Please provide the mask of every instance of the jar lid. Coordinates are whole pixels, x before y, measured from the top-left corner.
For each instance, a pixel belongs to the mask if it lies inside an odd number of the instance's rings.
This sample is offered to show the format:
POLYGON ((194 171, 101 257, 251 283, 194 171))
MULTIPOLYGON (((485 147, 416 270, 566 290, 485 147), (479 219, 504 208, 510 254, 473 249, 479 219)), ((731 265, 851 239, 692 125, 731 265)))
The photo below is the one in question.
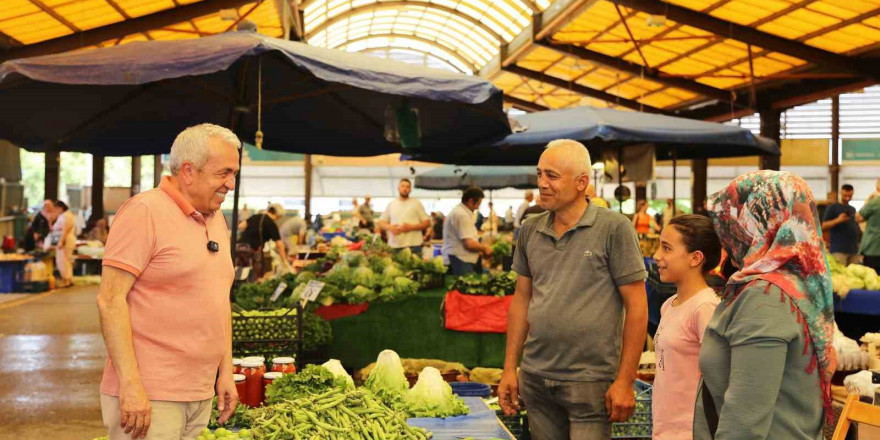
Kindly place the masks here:
POLYGON ((272 359, 272 362, 276 364, 290 364, 294 362, 294 358, 290 357, 277 357, 272 359))
POLYGON ((237 382, 241 382, 246 380, 246 376, 242 374, 234 374, 233 377, 234 381, 237 382))
POLYGON ((242 362, 242 359, 234 358, 232 360, 233 365, 236 366, 240 366, 242 362))
POLYGON ((282 375, 282 373, 278 372, 266 372, 263 377, 264 379, 273 380, 279 379, 282 375))
POLYGON ((258 368, 263 366, 263 362, 258 360, 252 360, 244 359, 241 366, 244 368, 258 368))
POLYGON ((265 362, 265 358, 262 356, 249 356, 251 357, 247 357, 243 358, 243 361, 258 361, 262 363, 265 362))

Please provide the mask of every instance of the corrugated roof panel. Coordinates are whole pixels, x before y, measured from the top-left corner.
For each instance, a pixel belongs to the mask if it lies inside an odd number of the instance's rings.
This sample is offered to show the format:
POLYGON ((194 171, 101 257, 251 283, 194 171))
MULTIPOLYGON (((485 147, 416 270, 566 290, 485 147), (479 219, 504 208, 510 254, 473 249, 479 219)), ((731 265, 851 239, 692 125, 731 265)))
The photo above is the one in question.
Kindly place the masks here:
POLYGON ((536 47, 524 57, 517 62, 517 65, 532 70, 539 71, 543 71, 563 58, 564 56, 555 51, 541 47, 536 47))
POLYGON ((0 22, 8 19, 22 16, 35 13, 40 12, 39 8, 28 0, 5 0, 2 8, 0 8, 0 22))
POLYGON ((606 91, 614 95, 630 99, 637 99, 647 95, 649 91, 629 81, 614 85, 606 91))
POLYGON ((808 44, 834 52, 841 53, 845 53, 856 49, 873 45, 880 42, 880 31, 876 28, 859 24, 854 24, 806 41, 808 44))
POLYGON ((120 14, 104 0, 85 0, 57 6, 53 8, 56 13, 73 24, 81 30, 86 30, 122 21, 126 19, 120 14))
POLYGON ((669 95, 662 92, 658 92, 644 97, 638 100, 640 103, 651 106, 659 108, 664 108, 672 106, 680 102, 680 99, 669 95))
MULTIPOLYGON (((718 88, 725 89, 739 85, 747 81, 743 78, 712 77, 703 77, 695 79, 697 80, 695 81, 718 88)), ((720 76, 735 75, 740 75, 743 73, 728 69, 724 69, 715 73, 720 76)))
POLYGON ((30 44, 74 33, 71 29, 58 21, 48 14, 44 12, 36 12, 38 13, 29 14, 5 21, 0 23, 0 31, 24 44, 30 44))
POLYGON ((583 75, 586 69, 594 67, 592 64, 569 57, 566 57, 559 62, 555 64, 544 72, 550 75, 568 81, 570 81, 583 75))
POLYGON ((136 0, 114 0, 116 4, 120 6, 129 16, 134 18, 171 8, 175 7, 173 1, 169 0, 154 0, 150 1, 136 0))

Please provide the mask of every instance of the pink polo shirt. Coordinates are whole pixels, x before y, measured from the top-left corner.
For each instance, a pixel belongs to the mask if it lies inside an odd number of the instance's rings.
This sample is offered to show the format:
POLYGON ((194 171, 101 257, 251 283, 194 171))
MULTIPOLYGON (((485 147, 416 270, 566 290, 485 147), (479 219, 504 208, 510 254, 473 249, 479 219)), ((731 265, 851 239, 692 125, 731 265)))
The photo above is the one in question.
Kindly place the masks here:
MULTIPOLYGON (((132 328, 134 351, 147 396, 151 400, 188 402, 208 399, 214 396, 214 384, 219 365, 229 349, 226 325, 230 318, 229 295, 234 276, 230 247, 230 234, 224 218, 220 213, 204 216, 193 208, 167 177, 162 180, 160 187, 133 197, 120 208, 112 224, 106 246, 103 264, 129 272, 137 278, 127 297, 132 328), (219 252, 210 252, 206 246, 210 239, 220 244, 219 252)), ((119 379, 112 364, 108 358, 99 392, 112 396, 119 396, 119 379)))

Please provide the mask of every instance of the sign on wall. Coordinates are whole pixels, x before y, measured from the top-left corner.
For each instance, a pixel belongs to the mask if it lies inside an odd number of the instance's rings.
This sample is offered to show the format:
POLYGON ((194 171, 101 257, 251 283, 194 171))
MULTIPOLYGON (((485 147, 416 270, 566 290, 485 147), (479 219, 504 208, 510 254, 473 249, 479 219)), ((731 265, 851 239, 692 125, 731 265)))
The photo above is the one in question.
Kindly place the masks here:
POLYGON ((856 162, 865 161, 880 161, 880 139, 843 139, 842 146, 843 160, 856 162))

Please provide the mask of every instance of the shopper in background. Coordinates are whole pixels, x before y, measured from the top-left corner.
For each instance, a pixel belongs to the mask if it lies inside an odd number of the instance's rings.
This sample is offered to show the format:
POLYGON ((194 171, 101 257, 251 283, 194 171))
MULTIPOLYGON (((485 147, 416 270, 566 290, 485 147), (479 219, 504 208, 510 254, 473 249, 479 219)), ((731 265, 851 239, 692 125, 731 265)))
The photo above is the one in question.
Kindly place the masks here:
POLYGON ((480 244, 478 237, 478 231, 472 221, 472 215, 474 211, 478 210, 484 197, 483 191, 479 188, 473 187, 464 191, 461 202, 446 216, 443 226, 443 241, 442 254, 448 259, 452 275, 458 276, 481 272, 482 267, 479 262, 481 255, 488 257, 492 254, 489 246, 480 244))
POLYGON ((26 232, 22 248, 26 251, 33 251, 38 245, 42 245, 45 239, 50 232, 52 223, 56 217, 54 204, 52 200, 45 200, 41 211, 37 212, 26 232))
POLYGON ((658 440, 687 440, 692 439, 695 400, 700 381, 699 354, 704 332, 720 300, 706 282, 706 275, 719 265, 721 254, 721 245, 709 218, 701 215, 684 215, 671 220, 669 226, 663 229, 660 239, 660 246, 654 256, 662 282, 676 284, 677 294, 668 299, 661 307, 661 319, 654 337, 656 360, 656 374, 653 391, 653 439, 658 440))
POLYGON ((661 223, 664 231, 669 225, 672 219, 676 217, 679 213, 678 209, 675 206, 675 201, 671 198, 667 200, 667 205, 662 212, 661 223))
POLYGON ((213 396, 218 395, 219 424, 223 424, 233 413, 238 401, 233 375, 229 294, 234 276, 227 223, 219 210, 228 192, 234 190, 239 160, 240 140, 229 130, 210 123, 188 128, 178 135, 170 149, 171 176, 164 177, 159 187, 131 198, 118 211, 106 246, 98 304, 102 331, 109 355, 100 389, 103 419, 111 440, 146 439, 175 440, 195 439, 211 418, 213 396))
POLYGON ((291 217, 284 221, 279 231, 281 238, 281 240, 288 249, 295 251, 297 247, 305 242, 305 236, 308 226, 305 220, 295 211, 291 217))
POLYGON ((532 217, 546 212, 546 210, 541 206, 540 201, 536 204, 527 208, 524 212, 519 220, 521 225, 528 219, 532 217))
POLYGON ((364 203, 359 206, 354 210, 353 214, 358 221, 358 228, 367 229, 372 232, 375 226, 374 223, 374 212, 371 203, 371 197, 366 195, 364 203))
POLYGON ((878 179, 876 183, 875 190, 876 191, 871 194, 870 194, 868 198, 866 199, 866 203, 869 202, 878 197, 880 197, 880 179, 878 179))
POLYGON ((646 200, 638 200, 636 212, 632 219, 632 223, 635 228, 638 235, 647 235, 654 231, 658 231, 659 229, 654 218, 647 213, 648 208, 648 204, 646 200))
POLYGON ((509 206, 507 212, 506 210, 504 219, 505 223, 505 229, 509 231, 512 230, 514 221, 514 212, 512 206, 509 206))
POLYGON ((696 402, 693 437, 698 440, 771 439, 823 439, 823 408, 828 421, 831 417, 830 380, 836 365, 836 353, 832 345, 834 318, 831 285, 815 202, 806 182, 795 174, 771 171, 756 171, 737 178, 726 189, 710 197, 709 212, 723 247, 737 271, 730 276, 714 315, 705 332, 700 355, 700 364, 703 380, 696 402))
POLYGON ((392 249, 399 250, 409 247, 414 254, 420 256, 423 242, 423 231, 430 227, 431 222, 421 202, 410 197, 412 186, 410 179, 405 178, 400 180, 398 187, 399 197, 391 202, 381 216, 378 224, 379 228, 388 233, 388 244, 392 249))
POLYGON ((540 204, 549 211, 524 221, 517 242, 513 268, 518 274, 516 292, 509 312, 507 345, 503 375, 498 391, 499 401, 506 414, 513 415, 519 408, 519 395, 526 404, 532 438, 536 440, 582 440, 609 439, 612 423, 629 420, 635 405, 633 388, 647 329, 646 271, 635 233, 625 216, 587 203, 585 193, 590 180, 591 164, 589 153, 582 144, 569 140, 555 140, 548 145, 538 164, 540 204), (522 358, 521 372, 516 376, 522 358))
POLYGON ((109 231, 106 217, 103 217, 96 220, 93 226, 86 235, 86 239, 90 241, 98 241, 102 243, 106 243, 109 233, 109 231))
POLYGON ((526 210, 530 207, 532 202, 534 199, 534 192, 531 190, 526 190, 524 194, 524 200, 522 204, 518 207, 514 221, 514 227, 517 231, 521 226, 521 221, 522 217, 526 210))
POLYGON ((838 263, 845 266, 859 262, 859 236, 861 232, 857 222, 857 216, 856 209, 849 204, 853 197, 854 189, 852 185, 846 184, 841 187, 840 196, 840 202, 832 203, 825 211, 822 226, 822 231, 828 231, 830 240, 830 253, 836 259, 838 263))
POLYGON ((488 203, 489 211, 488 224, 488 228, 484 228, 480 230, 487 230, 493 235, 497 235, 499 227, 499 218, 497 214, 494 209, 494 204, 491 202, 488 203))
POLYGON ((76 246, 77 239, 76 234, 76 220, 73 214, 69 209, 66 203, 57 199, 54 203, 56 219, 52 225, 51 242, 55 246, 56 258, 56 268, 59 273, 61 280, 56 285, 59 287, 67 287, 72 285, 73 279, 73 256, 76 246))
POLYGON ((589 203, 595 204, 597 206, 605 208, 609 208, 609 204, 603 199, 597 196, 595 185, 591 182, 586 191, 587 198, 589 203))
POLYGON ((279 204, 270 204, 265 213, 253 215, 245 222, 239 224, 239 228, 243 230, 241 237, 241 243, 247 245, 253 251, 258 253, 262 252, 264 244, 268 242, 274 242, 278 254, 286 257, 287 255, 285 243, 282 239, 277 222, 284 216, 285 212, 284 208, 279 204))
POLYGON ((247 204, 244 204, 242 208, 241 210, 240 208, 238 220, 239 222, 246 221, 253 215, 252 211, 248 209, 247 204))
POLYGON ((876 197, 865 204, 859 212, 858 219, 866 222, 865 234, 862 239, 861 246, 859 250, 860 254, 864 255, 864 265, 873 268, 880 273, 880 197, 876 197))

